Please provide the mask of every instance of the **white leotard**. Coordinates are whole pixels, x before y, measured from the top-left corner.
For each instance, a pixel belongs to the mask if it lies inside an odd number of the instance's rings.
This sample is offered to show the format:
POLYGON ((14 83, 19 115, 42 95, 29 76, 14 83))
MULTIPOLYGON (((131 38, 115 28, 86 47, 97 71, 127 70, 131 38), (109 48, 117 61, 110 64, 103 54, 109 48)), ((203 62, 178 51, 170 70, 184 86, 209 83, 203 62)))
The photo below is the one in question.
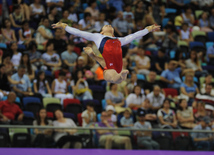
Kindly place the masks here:
MULTIPOLYGON (((102 41, 102 39, 106 37, 106 36, 99 33, 91 33, 84 31, 82 31, 72 27, 66 26, 65 30, 69 33, 86 39, 86 40, 93 41, 94 41, 96 45, 98 48, 99 49, 101 41, 102 41)), ((121 43, 121 46, 125 45, 133 41, 134 40, 146 35, 147 34, 149 33, 148 29, 143 29, 145 30, 141 30, 132 34, 128 35, 124 37, 119 37, 116 39, 119 39, 121 43)), ((111 38, 115 38, 117 37, 109 37, 111 38)))

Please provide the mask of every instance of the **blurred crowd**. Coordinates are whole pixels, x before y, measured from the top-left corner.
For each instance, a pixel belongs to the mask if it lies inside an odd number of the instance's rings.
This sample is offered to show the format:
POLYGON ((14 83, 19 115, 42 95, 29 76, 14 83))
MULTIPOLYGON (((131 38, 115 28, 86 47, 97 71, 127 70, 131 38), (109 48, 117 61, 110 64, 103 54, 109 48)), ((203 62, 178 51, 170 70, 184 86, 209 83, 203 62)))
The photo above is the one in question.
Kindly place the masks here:
MULTIPOLYGON (((37 119, 31 124, 36 125, 51 125, 64 127, 89 126, 109 127, 144 128, 148 129, 155 128, 206 130, 214 130, 214 9, 213 0, 111 0, 8 0, 1 0, 0 5, 0 101, 0 111, 1 123, 23 124, 23 120, 28 118, 29 110, 33 112, 32 118, 37 119), (114 29, 115 37, 123 37, 143 29, 147 26, 154 24, 161 25, 161 31, 150 33, 143 37, 135 40, 123 47, 123 69, 129 69, 128 79, 119 84, 107 83, 103 77, 103 68, 83 52, 83 47, 91 47, 96 55, 101 56, 95 44, 83 38, 69 34, 64 29, 52 29, 51 25, 60 21, 72 27, 93 33, 99 33, 104 25, 111 24, 114 29), (52 107, 48 108, 44 101, 52 98, 57 98, 58 109, 52 107), (80 107, 79 113, 68 111, 67 107, 73 100, 77 107, 69 107, 74 109, 80 107), (27 107, 28 103, 34 106, 39 102, 43 105, 36 111, 27 107), (47 112, 53 112, 55 117, 48 115, 53 121, 47 119, 47 112), (66 113, 75 113, 75 118, 66 113), (27 98, 32 98, 30 102, 26 102, 27 98), (69 99, 69 104, 65 102, 69 99)), ((113 142, 119 145, 124 144, 126 149, 133 149, 130 139, 107 130, 96 131, 99 144, 108 149, 112 147, 113 142)), ((54 140, 59 147, 68 147, 81 148, 82 145, 74 129, 65 131, 59 130, 54 131, 54 140)), ((139 132, 133 133, 137 138, 137 144, 148 149, 159 149, 159 144, 150 137, 154 137, 151 132, 139 132)), ((191 135, 196 147, 202 147, 208 150, 212 149, 213 135, 195 133, 191 135)), ((53 130, 34 130, 37 137, 34 144, 40 144, 42 138, 51 143, 52 139, 47 136, 43 137, 39 134, 52 135, 53 130)), ((55 104, 55 100, 48 103, 55 104)))

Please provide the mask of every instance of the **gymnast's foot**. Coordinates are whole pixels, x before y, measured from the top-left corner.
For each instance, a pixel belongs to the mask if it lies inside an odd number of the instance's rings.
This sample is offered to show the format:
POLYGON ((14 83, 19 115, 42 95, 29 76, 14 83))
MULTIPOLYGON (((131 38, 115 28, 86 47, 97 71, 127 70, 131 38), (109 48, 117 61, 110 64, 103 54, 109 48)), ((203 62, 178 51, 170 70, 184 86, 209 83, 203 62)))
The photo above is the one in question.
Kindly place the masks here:
POLYGON ((121 72, 121 76, 123 80, 123 81, 127 79, 127 74, 130 72, 128 70, 124 70, 121 72))
POLYGON ((91 47, 84 47, 83 49, 86 53, 87 54, 91 57, 93 57, 91 58, 95 57, 95 53, 93 51, 91 47))

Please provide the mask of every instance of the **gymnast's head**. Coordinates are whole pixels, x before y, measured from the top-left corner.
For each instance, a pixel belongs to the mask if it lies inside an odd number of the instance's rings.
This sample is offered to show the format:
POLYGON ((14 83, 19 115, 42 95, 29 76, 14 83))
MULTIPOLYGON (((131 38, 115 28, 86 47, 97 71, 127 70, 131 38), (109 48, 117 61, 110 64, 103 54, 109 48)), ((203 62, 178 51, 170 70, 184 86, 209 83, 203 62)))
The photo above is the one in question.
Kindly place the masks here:
POLYGON ((112 26, 110 25, 104 25, 100 31, 100 34, 110 36, 114 36, 114 30, 112 26))

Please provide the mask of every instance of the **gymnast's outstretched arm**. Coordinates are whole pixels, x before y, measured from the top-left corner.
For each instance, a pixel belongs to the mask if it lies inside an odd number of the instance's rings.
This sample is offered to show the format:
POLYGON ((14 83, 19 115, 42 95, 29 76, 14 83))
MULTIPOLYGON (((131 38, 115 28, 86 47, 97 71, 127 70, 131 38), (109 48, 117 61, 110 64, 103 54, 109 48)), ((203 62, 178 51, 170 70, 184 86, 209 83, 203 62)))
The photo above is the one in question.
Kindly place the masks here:
POLYGON ((156 25, 151 25, 153 26, 149 26, 142 30, 136 32, 127 36, 118 38, 120 40, 121 44, 121 46, 125 45, 131 42, 136 39, 144 36, 150 32, 152 32, 160 29, 160 26, 156 25))

